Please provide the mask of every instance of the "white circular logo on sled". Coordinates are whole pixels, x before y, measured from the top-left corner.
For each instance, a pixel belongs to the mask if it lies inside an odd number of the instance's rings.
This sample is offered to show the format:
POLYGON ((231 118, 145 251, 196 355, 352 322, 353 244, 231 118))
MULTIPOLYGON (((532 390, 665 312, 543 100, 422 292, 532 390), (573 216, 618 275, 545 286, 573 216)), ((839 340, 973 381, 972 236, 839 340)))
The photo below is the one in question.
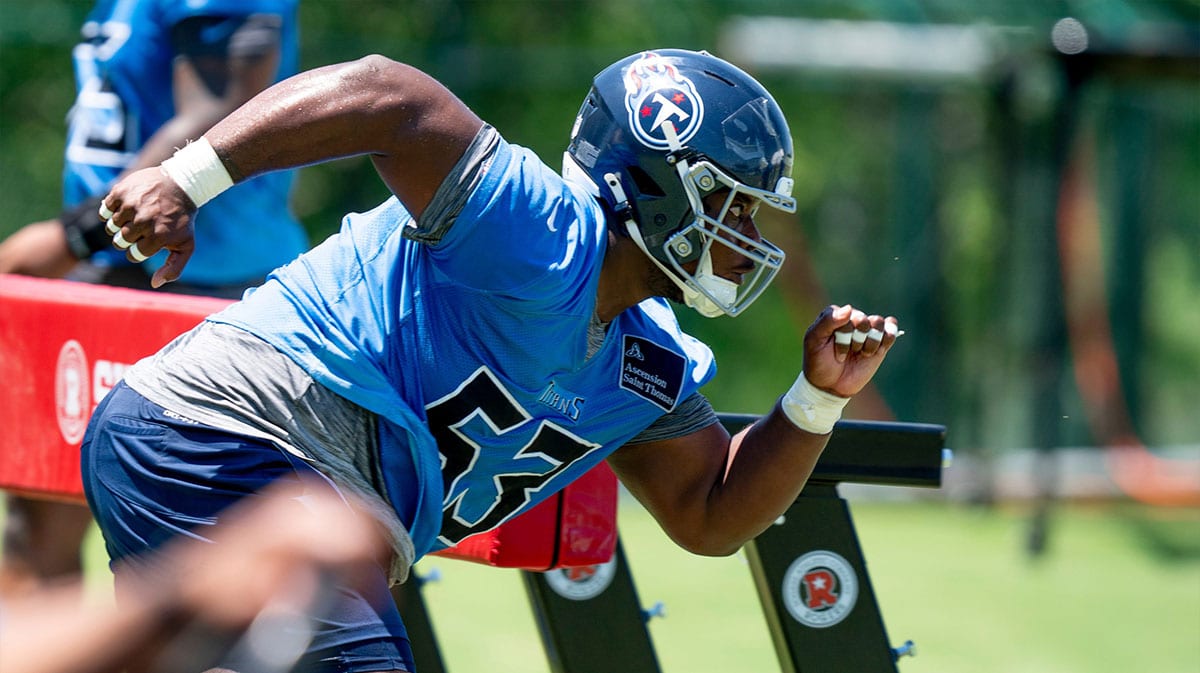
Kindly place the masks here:
POLYGON ((57 360, 55 380, 55 397, 58 426, 65 441, 71 445, 77 444, 82 440, 90 414, 90 386, 87 359, 82 347, 76 340, 68 340, 63 344, 57 360))
POLYGON ((556 593, 565 598, 578 601, 589 600, 601 594, 611 583, 615 575, 617 561, 615 557, 608 562, 596 565, 562 568, 545 572, 544 576, 550 588, 556 593))
POLYGON ((783 600, 790 614, 801 624, 814 628, 825 628, 835 625, 847 617, 855 605, 858 595, 858 581, 855 571, 847 560, 832 551, 819 550, 804 554, 792 563, 785 574, 782 583, 783 600))

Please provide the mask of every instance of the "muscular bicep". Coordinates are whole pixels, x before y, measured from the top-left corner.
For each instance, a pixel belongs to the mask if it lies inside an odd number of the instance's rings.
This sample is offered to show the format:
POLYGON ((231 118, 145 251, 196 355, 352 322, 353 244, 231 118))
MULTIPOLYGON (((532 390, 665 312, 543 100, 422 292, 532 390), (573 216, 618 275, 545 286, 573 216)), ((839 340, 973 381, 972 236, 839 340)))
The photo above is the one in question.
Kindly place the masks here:
POLYGON ((718 421, 699 430, 675 438, 624 446, 609 457, 608 462, 625 486, 652 515, 668 535, 680 546, 702 554, 707 547, 704 540, 708 529, 709 505, 710 498, 723 479, 729 455, 730 436, 718 421))

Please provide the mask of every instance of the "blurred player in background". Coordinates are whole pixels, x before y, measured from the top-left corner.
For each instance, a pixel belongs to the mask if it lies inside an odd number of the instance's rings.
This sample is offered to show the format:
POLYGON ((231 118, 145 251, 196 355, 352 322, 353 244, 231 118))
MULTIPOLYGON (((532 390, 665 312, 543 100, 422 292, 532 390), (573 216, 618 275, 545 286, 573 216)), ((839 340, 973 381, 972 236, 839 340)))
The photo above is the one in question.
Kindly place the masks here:
MULTIPOLYGON (((129 256, 113 249, 104 222, 97 217, 100 200, 119 176, 159 163, 264 88, 295 72, 299 66, 296 0, 100 0, 82 28, 82 41, 72 51, 78 98, 70 110, 65 156, 63 197, 66 207, 57 218, 27 225, 0 243, 0 271, 148 289, 150 275, 163 264, 166 254, 147 257, 136 250, 129 256)), ((259 284, 270 270, 290 260, 308 247, 306 233, 287 208, 293 173, 284 171, 247 181, 214 200, 195 216, 197 255, 170 291, 236 298, 247 288, 259 284)), ((80 572, 80 544, 91 520, 85 506, 8 495, 0 572, 0 594, 80 572)))

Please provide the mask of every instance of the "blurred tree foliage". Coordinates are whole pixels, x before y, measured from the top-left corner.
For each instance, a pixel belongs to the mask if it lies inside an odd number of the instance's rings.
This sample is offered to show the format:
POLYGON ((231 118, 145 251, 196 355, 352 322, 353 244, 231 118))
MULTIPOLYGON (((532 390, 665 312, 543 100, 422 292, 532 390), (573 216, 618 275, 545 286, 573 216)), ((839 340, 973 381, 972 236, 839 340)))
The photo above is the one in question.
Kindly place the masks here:
MULTIPOLYGON (((736 17, 776 17, 982 27, 1003 41, 991 66, 976 76, 950 80, 872 75, 808 67, 748 67, 778 96, 795 137, 798 218, 765 220, 761 227, 789 251, 788 272, 745 318, 708 321, 684 313, 685 326, 715 345, 722 373, 708 390, 719 410, 764 411, 791 381, 800 364, 799 339, 818 308, 832 301, 899 315, 907 331, 879 378, 882 405, 856 401, 850 415, 947 424, 951 446, 970 449, 1101 443, 1107 408, 1097 404, 1091 386, 1115 386, 1140 438, 1150 445, 1193 444, 1200 438, 1200 416, 1193 410, 1200 386, 1200 110, 1200 5, 1191 0, 1085 2, 1049 1, 963 3, 946 0, 475 0, 301 0, 302 63, 310 68, 379 52, 433 73, 508 137, 557 165, 579 104, 595 71, 639 49, 668 46, 741 53, 725 40, 736 17), (1068 265, 1084 285, 1063 297, 1058 246, 1070 252, 1080 235, 1062 238, 1060 180, 1068 166, 1089 185, 1100 254, 1068 265), (1083 346, 1066 317, 1098 305, 1111 332, 1120 381, 1087 375, 1097 359, 1064 359, 1083 346), (1087 27, 1090 44, 1085 72, 1049 45, 1056 21, 1069 15, 1087 27)), ((69 53, 91 4, 78 0, 0 1, 0 235, 58 212, 64 117, 74 95, 69 53)), ((335 231, 342 213, 371 207, 388 195, 364 158, 303 168, 293 204, 317 241, 335 231)))

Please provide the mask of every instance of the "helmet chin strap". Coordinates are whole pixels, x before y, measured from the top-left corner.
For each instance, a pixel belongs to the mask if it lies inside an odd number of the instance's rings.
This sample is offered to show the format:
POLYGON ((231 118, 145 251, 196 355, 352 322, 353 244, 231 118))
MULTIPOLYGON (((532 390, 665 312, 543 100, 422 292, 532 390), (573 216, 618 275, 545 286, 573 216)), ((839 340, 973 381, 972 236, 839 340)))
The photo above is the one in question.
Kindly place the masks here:
MULTIPOLYGON (((699 291, 690 284, 683 283, 675 273, 667 272, 669 277, 683 289, 685 303, 703 316, 710 318, 728 314, 724 306, 732 306, 737 296, 737 284, 712 273, 711 247, 706 246, 702 252, 696 271, 691 280, 703 291, 699 291)), ((698 215, 703 209, 703 204, 698 198, 694 198, 692 190, 687 187, 688 175, 690 169, 687 159, 680 157, 675 164, 676 171, 692 206, 694 213, 698 215)), ((669 149, 673 152, 678 152, 683 149, 673 123, 666 120, 662 126, 669 149)), ((644 252, 646 247, 639 242, 644 252)), ((663 264, 658 265, 665 269, 663 264)))

